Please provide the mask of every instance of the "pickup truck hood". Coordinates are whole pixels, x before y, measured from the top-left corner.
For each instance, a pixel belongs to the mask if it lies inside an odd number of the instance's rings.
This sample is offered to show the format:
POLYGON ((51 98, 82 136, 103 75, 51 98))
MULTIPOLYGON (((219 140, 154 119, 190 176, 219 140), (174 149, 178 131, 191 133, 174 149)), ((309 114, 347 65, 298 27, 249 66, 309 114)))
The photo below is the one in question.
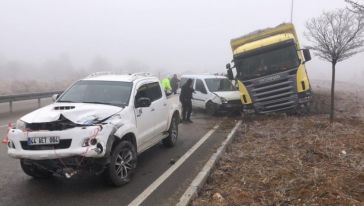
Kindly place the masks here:
POLYGON ((240 100, 240 95, 239 91, 221 91, 217 92, 213 92, 220 97, 222 97, 229 101, 234 100, 240 100))
POLYGON ((54 103, 34 111, 22 117, 21 120, 28 123, 37 123, 52 122, 60 119, 61 115, 71 121, 78 124, 88 124, 93 121, 97 120, 101 120, 111 116, 121 111, 122 109, 121 107, 99 104, 77 103, 54 103))

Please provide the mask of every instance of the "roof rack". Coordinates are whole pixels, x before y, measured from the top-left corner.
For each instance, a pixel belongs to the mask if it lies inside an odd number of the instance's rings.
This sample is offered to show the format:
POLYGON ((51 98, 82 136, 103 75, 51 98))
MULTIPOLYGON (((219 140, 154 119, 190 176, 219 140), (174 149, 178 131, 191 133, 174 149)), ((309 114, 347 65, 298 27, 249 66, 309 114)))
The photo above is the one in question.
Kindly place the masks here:
POLYGON ((107 71, 103 72, 95 72, 87 76, 86 78, 90 78, 104 75, 115 75, 118 73, 107 71))
POLYGON ((147 76, 152 76, 152 74, 148 72, 138 72, 140 73, 137 73, 129 74, 134 77, 140 76, 149 77, 147 76))

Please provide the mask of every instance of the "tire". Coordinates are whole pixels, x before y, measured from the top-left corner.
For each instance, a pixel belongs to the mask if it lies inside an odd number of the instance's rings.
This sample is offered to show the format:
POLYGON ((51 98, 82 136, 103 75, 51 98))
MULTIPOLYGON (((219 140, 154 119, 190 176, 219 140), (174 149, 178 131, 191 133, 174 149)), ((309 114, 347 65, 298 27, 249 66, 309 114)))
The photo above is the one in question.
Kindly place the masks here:
POLYGON ((27 160, 21 159, 20 162, 21 167, 25 174, 27 174, 27 175, 37 179, 46 179, 52 177, 52 173, 43 169, 40 168, 35 165, 34 164, 31 160, 27 160))
POLYGON ((206 110, 207 114, 208 114, 212 116, 216 114, 217 110, 217 104, 214 103, 210 101, 206 103, 206 110))
POLYGON ((104 172, 105 177, 111 185, 118 187, 130 182, 133 175, 135 171, 137 163, 137 154, 135 146, 129 141, 122 141, 115 147, 111 153, 110 162, 104 172))
POLYGON ((178 137, 178 124, 180 120, 178 115, 174 115, 172 118, 170 126, 168 131, 169 135, 169 136, 162 140, 162 143, 167 147, 172 147, 176 144, 178 137))

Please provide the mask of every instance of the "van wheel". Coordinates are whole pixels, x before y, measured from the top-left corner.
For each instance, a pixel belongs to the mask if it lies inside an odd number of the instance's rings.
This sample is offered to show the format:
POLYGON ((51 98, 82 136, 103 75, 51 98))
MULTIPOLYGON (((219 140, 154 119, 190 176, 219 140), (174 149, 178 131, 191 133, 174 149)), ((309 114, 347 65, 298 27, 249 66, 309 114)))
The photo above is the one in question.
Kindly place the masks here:
POLYGON ((52 177, 52 173, 46 170, 40 168, 33 164, 34 163, 30 160, 21 159, 20 162, 21 167, 25 174, 27 174, 27 175, 37 179, 44 179, 52 177))
POLYGON ((162 140, 162 143, 167 147, 172 147, 176 144, 178 136, 178 129, 179 119, 178 115, 174 115, 172 118, 169 130, 168 129, 169 136, 162 140))
POLYGON ((121 186, 129 182, 130 182, 131 178, 135 171, 137 163, 137 154, 135 146, 129 141, 122 141, 115 147, 111 154, 110 159, 110 163, 106 169, 104 174, 108 181, 114 186, 121 186))
POLYGON ((207 114, 211 115, 215 115, 217 111, 218 106, 216 106, 218 105, 214 103, 210 101, 206 103, 206 110, 207 114))

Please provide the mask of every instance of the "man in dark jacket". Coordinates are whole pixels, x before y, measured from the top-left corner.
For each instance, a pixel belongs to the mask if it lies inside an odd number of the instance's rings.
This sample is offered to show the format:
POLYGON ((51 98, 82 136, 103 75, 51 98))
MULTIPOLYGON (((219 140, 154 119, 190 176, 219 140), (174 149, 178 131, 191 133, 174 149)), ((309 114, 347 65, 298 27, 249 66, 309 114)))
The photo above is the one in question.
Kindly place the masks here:
POLYGON ((193 81, 192 79, 188 79, 186 83, 182 86, 180 96, 180 101, 182 104, 182 117, 183 117, 182 121, 192 123, 191 119, 190 118, 192 111, 192 95, 194 92, 193 85, 193 81))
POLYGON ((171 82, 172 92, 172 93, 177 94, 178 85, 179 79, 178 79, 176 74, 174 74, 170 82, 171 82))

